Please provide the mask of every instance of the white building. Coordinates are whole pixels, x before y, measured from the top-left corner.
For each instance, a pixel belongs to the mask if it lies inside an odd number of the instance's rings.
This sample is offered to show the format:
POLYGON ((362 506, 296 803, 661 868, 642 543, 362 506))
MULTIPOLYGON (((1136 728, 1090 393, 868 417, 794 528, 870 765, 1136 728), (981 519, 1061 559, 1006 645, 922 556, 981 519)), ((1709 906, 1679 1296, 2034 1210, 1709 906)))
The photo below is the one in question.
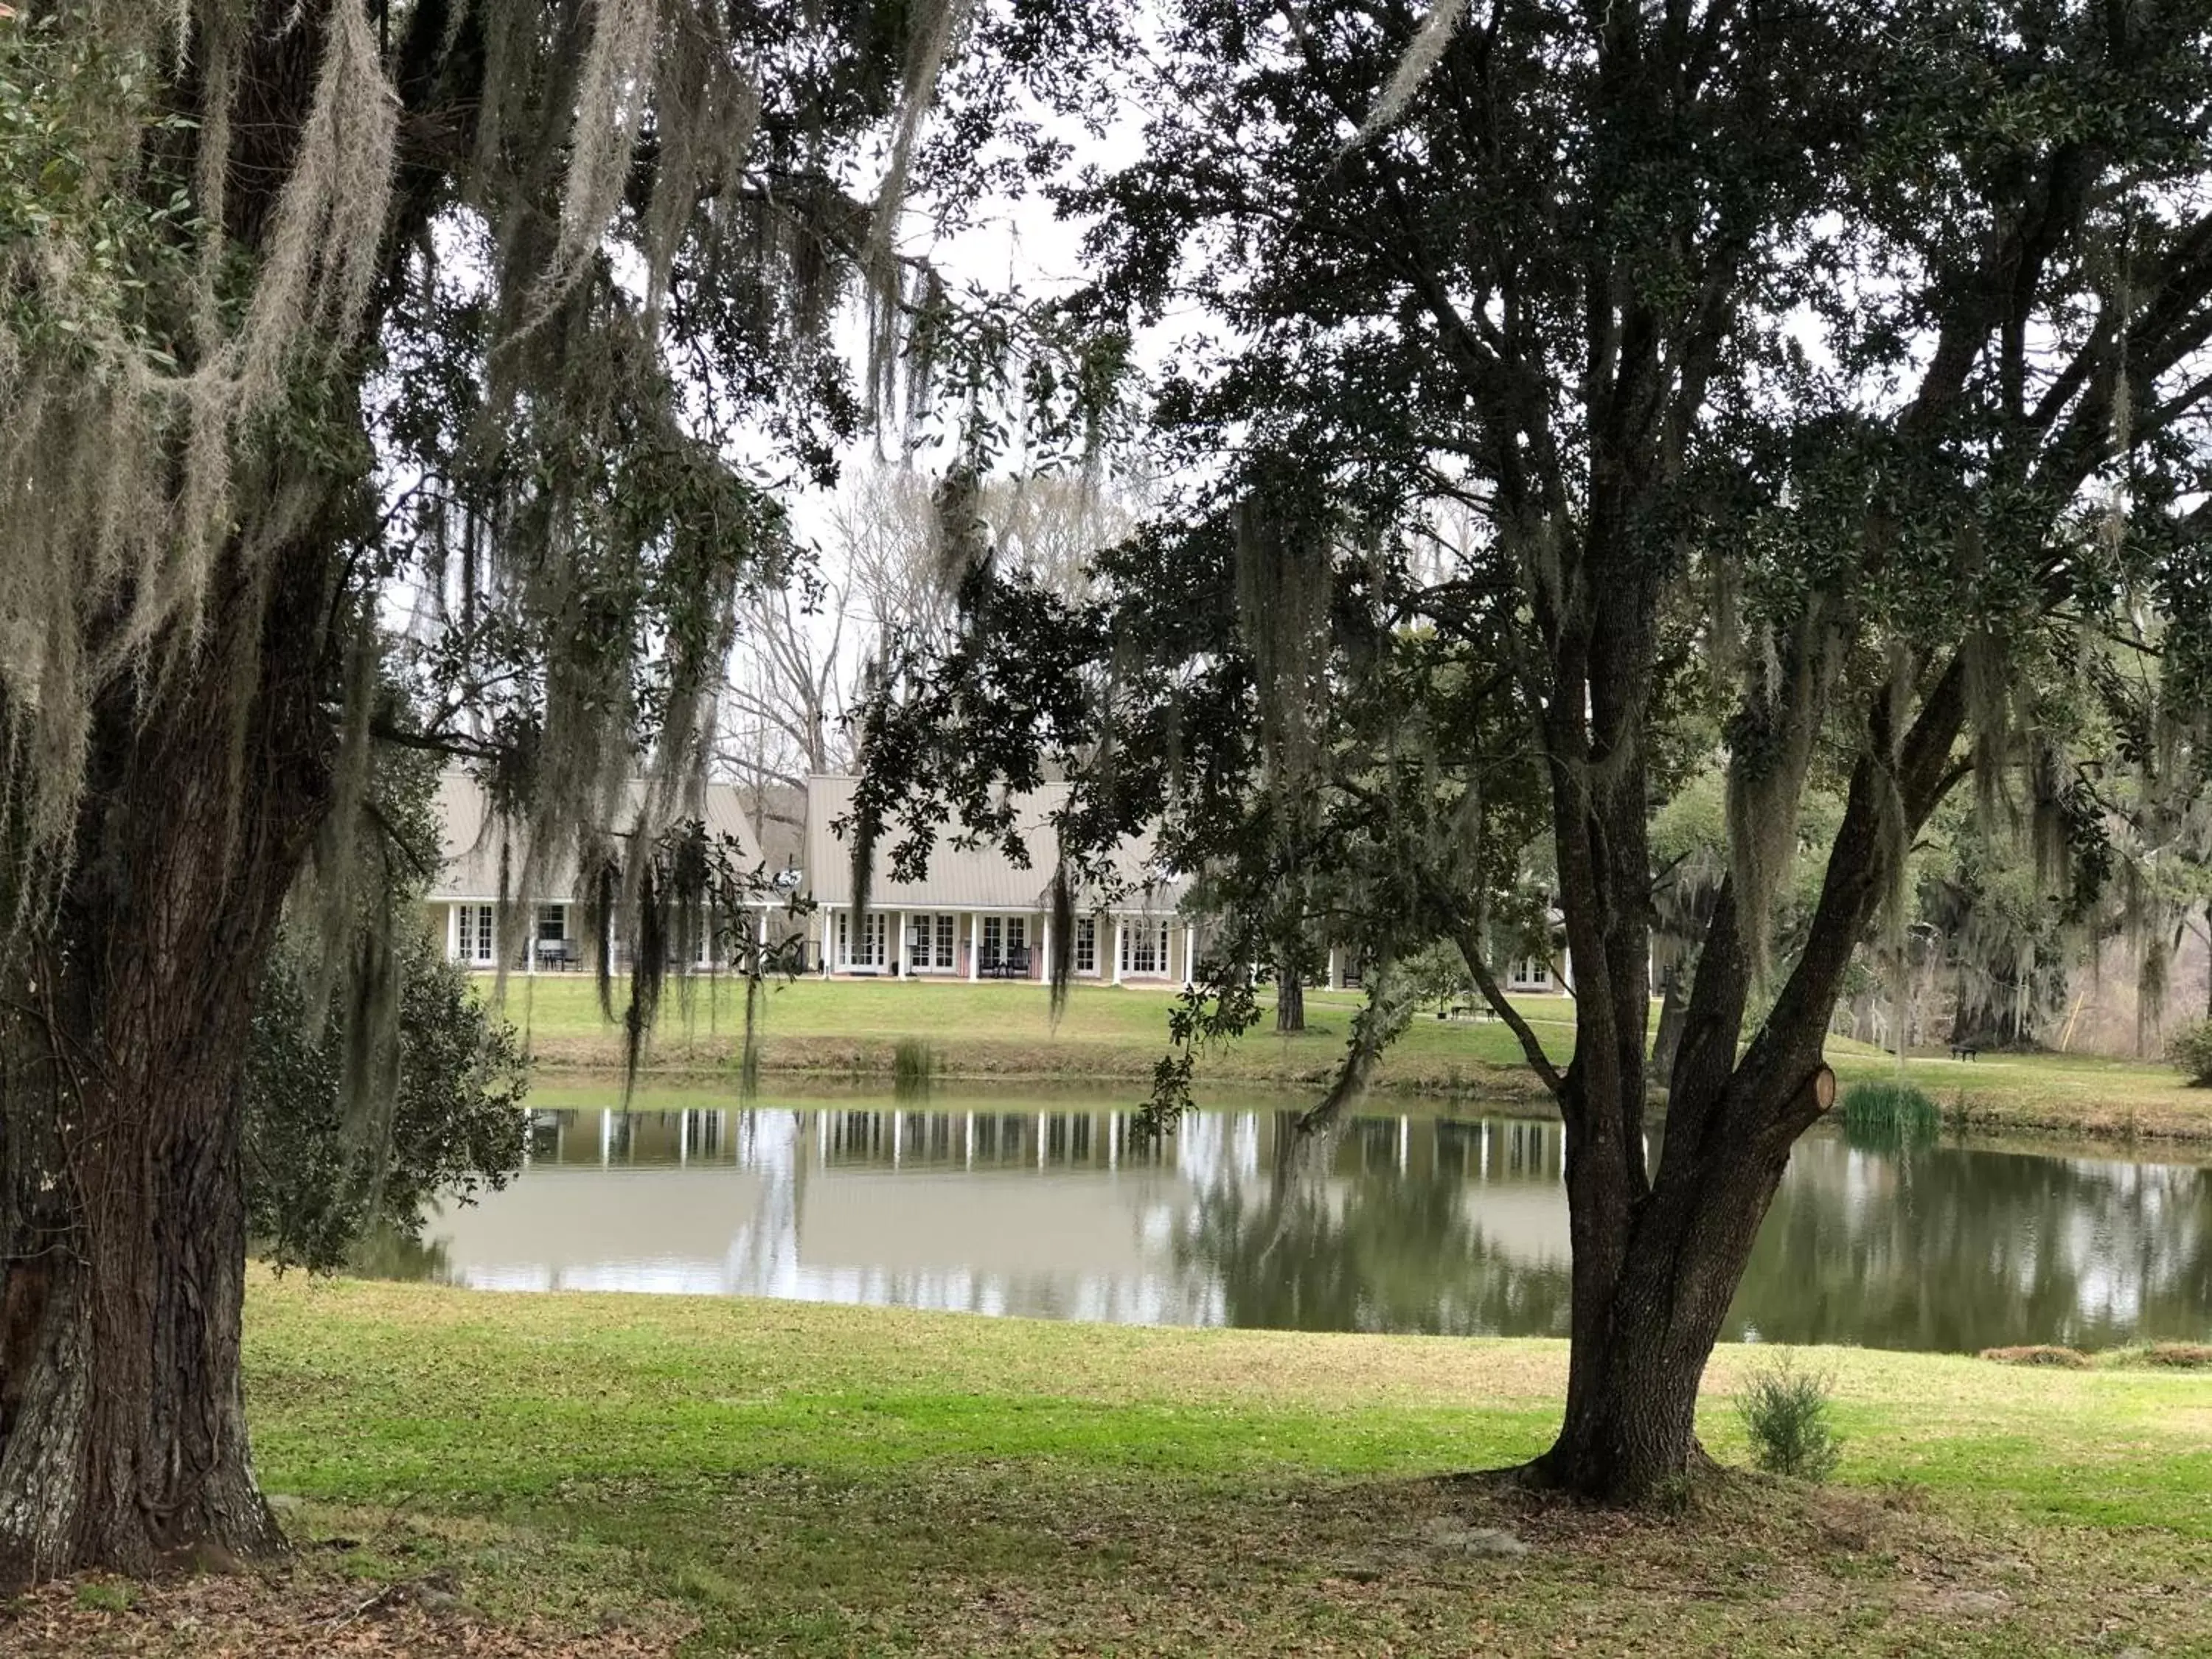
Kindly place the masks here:
MULTIPOLYGON (((809 781, 805 878, 816 903, 814 966, 834 975, 951 979, 1045 979, 1054 951, 1051 890, 1059 844, 1049 815, 1067 799, 1068 785, 1047 785, 1016 801, 1016 823, 1029 855, 1028 867, 1018 866, 997 846, 955 846, 957 824, 941 828, 923 880, 893 880, 890 868, 896 825, 879 848, 866 915, 854 918, 851 849, 831 828, 851 812, 855 779, 818 775, 809 781)), ((1073 978, 1079 981, 1184 983, 1188 978, 1198 945, 1195 927, 1179 913, 1187 883, 1151 868, 1149 842, 1139 841, 1115 855, 1114 893, 1078 896, 1069 951, 1073 978)))
MULTIPOLYGON (((487 971, 498 965, 501 847, 496 825, 488 823, 487 800, 475 780, 456 766, 441 776, 437 805, 442 825, 442 864, 425 897, 433 936, 444 939, 447 957, 487 971)), ((553 870, 530 919, 524 941, 515 946, 509 967, 530 972, 559 970, 586 965, 590 955, 583 934, 582 906, 572 860, 565 856, 553 870)), ((733 787, 707 785, 699 810, 710 833, 732 837, 741 868, 760 864, 759 842, 733 787)), ((764 896, 759 902, 764 924, 768 911, 782 908, 781 898, 764 896)), ((640 784, 632 786, 633 802, 642 792, 640 784)))

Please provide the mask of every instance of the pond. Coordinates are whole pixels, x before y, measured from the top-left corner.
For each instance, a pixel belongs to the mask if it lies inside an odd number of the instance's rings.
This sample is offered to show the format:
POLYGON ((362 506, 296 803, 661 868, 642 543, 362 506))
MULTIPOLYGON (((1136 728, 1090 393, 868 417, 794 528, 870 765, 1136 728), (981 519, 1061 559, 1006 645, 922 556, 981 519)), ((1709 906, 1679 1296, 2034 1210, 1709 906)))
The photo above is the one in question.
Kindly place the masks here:
MULTIPOLYGON (((1423 1113, 1360 1115, 1296 1182, 1275 1177, 1290 1114, 1269 1109, 1206 1110, 1162 1140, 1133 1134, 1127 1100, 1029 1095, 675 1109, 539 1110, 532 1114, 526 1170, 506 1191, 432 1217, 413 1271, 488 1291, 585 1290, 752 1295, 1111 1322, 1437 1334, 1565 1334, 1569 1300, 1568 1229, 1557 1122, 1423 1113)), ((1820 1131, 1797 1147, 1729 1318, 1727 1337, 1945 1351, 2042 1341, 2096 1348, 2139 1340, 2212 1338, 2212 1169, 2180 1160, 1957 1144, 1862 1146, 1820 1131)))

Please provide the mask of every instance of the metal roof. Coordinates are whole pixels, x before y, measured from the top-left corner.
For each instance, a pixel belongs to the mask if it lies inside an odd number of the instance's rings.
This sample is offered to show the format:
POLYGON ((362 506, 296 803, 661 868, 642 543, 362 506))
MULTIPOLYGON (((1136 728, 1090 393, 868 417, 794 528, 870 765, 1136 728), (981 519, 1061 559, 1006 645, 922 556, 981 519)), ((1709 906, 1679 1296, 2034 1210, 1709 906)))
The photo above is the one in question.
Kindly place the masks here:
MULTIPOLYGON (((429 901, 495 902, 500 896, 500 827, 488 823, 487 800, 477 781, 458 766, 441 774, 437 804, 442 827, 442 866, 425 897, 429 901)), ((698 815, 713 834, 731 836, 738 843, 739 865, 749 869, 761 861, 760 844, 750 818, 740 804, 738 789, 728 784, 708 783, 701 799, 678 805, 677 819, 698 815)), ((564 849, 544 884, 544 897, 550 901, 574 896, 575 878, 572 854, 564 849)), ((629 784, 627 805, 633 814, 643 799, 645 786, 641 779, 629 784)), ((520 869, 520 848, 512 856, 511 869, 520 869)), ((626 823, 606 826, 611 830, 625 830, 631 826, 626 823)))
MULTIPOLYGON (((1068 799, 1070 786, 1055 782, 1013 798, 1015 824, 1030 856, 1027 868, 1018 866, 997 845, 957 846, 958 823, 941 825, 924 879, 909 882, 891 879, 889 854, 903 832, 895 822, 878 851, 878 871, 870 892, 871 908, 931 910, 1038 910, 1049 908, 1049 889, 1060 850, 1049 815, 1068 799)), ((851 811, 855 778, 817 775, 808 779, 806 883, 817 902, 845 907, 852 902, 851 848, 831 827, 851 811)), ((1152 864, 1152 837, 1146 834, 1117 848, 1112 862, 1120 893, 1112 902, 1084 906, 1124 914, 1155 914, 1174 911, 1188 884, 1182 878, 1162 875, 1152 864)))

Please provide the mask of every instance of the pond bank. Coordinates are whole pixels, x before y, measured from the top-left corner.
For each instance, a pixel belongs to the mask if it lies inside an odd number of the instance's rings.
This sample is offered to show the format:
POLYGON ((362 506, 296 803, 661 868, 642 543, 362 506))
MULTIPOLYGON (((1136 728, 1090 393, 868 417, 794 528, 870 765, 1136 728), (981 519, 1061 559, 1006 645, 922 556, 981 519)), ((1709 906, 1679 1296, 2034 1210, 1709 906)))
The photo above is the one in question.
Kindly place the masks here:
MULTIPOLYGON (((2212 1641, 2212 1378, 2115 1370, 2047 1370, 1829 1348, 1803 1356, 1833 1374, 1846 1457, 1837 1486, 1814 1490, 1747 1474, 1701 1486, 1668 1511, 1623 1516, 1552 1504, 1460 1473, 1514 1462, 1540 1450, 1557 1420, 1565 1352, 1559 1343, 1139 1329, 720 1299, 519 1297, 256 1274, 248 1294, 246 1385, 258 1468, 303 1548, 293 1564, 179 1632, 164 1589, 122 1611, 70 1585, 0 1613, 0 1649, 21 1655, 113 1650, 158 1638, 164 1653, 311 1650, 257 1641, 258 1626, 356 1609, 362 1650, 436 1652, 733 1653, 963 1652, 1170 1654, 1645 1652, 1659 1631, 1669 1653, 2186 1651, 2212 1641), (76 1644, 40 1646, 34 1613, 76 1644)), ((1724 1462, 1744 1461, 1732 1403, 1753 1352, 1723 1348, 1710 1376, 1700 1434, 1724 1462)))
MULTIPOLYGON (((760 1052, 764 1074, 823 1082, 888 1081, 899 1074, 902 1048, 945 1081, 1126 1085, 1141 1095, 1164 1050, 1169 995, 1158 990, 1077 986, 1056 1022, 1042 985, 800 981, 770 990, 762 999, 760 1052)), ((1906 1077, 1933 1097, 1952 1127, 2091 1138, 2104 1142, 2212 1142, 2212 1090, 2191 1089, 2163 1065, 2054 1054, 1991 1054, 1965 1061, 1940 1054, 1911 1058, 1906 1077)), ((1552 1116, 1551 1101, 1502 1023, 1419 1018, 1385 1059, 1374 1087, 1385 1097, 1474 1101, 1514 1112, 1552 1116)), ((1197 1076, 1207 1090, 1316 1091, 1334 1076, 1358 1003, 1355 993, 1309 992, 1307 1031, 1283 1036, 1264 1028, 1201 1056, 1197 1076)), ((529 1032, 532 1054, 549 1072, 618 1078, 623 1059, 620 1035, 603 1019, 587 975, 512 980, 507 1012, 529 1032)), ((727 984, 696 989, 689 1008, 674 991, 644 1062, 647 1075, 666 1080, 733 1074, 742 1053, 742 994, 727 984)), ((1572 1054, 1572 1006, 1561 997, 1530 997, 1516 1003, 1559 1061, 1572 1054)), ((1895 1078, 1893 1057, 1838 1037, 1827 1052, 1844 1084, 1895 1078)))

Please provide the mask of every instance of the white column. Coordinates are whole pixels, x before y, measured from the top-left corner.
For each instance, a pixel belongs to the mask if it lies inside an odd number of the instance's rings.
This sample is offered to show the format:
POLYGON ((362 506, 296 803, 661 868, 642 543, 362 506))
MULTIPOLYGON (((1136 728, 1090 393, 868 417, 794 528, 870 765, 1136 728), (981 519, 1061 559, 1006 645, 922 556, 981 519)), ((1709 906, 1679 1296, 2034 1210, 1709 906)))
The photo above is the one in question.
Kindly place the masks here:
POLYGON ((447 906, 447 957, 450 961, 459 961, 462 955, 461 947, 460 905, 449 902, 447 906))
POLYGON ((903 978, 911 975, 909 939, 909 919, 907 912, 902 910, 896 913, 899 933, 896 961, 900 976, 903 978))
POLYGON ((538 969, 537 931, 537 906, 533 904, 519 918, 524 938, 526 975, 534 975, 538 969))
POLYGON ((981 938, 980 928, 980 914, 970 911, 969 915, 969 967, 968 978, 972 983, 980 980, 980 956, 981 938))
POLYGON ((1183 932, 1182 981, 1186 986, 1194 981, 1194 927, 1187 926, 1183 932))
POLYGON ((1124 922, 1119 915, 1114 918, 1112 969, 1111 978, 1113 983, 1118 985, 1122 982, 1123 943, 1124 922))
POLYGON ((1039 978, 1049 981, 1052 972, 1053 951, 1052 913, 1048 910, 1043 913, 1039 932, 1040 968, 1039 978))
POLYGON ((1339 947, 1332 947, 1328 952, 1327 975, 1327 988, 1331 991, 1338 991, 1343 989, 1340 951, 1339 947))

